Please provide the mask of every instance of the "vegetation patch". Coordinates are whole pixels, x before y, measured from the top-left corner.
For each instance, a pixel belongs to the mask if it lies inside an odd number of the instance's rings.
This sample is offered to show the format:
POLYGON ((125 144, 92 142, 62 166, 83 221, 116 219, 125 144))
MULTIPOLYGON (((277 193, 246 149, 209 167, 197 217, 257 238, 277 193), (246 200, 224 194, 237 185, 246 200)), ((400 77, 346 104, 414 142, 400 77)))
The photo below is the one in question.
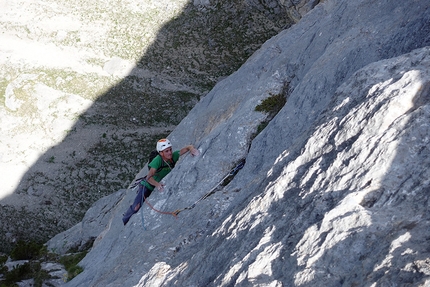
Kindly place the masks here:
POLYGON ((30 260, 35 259, 39 257, 41 253, 40 253, 43 246, 42 244, 32 241, 27 242, 27 241, 20 240, 10 254, 11 259, 14 260, 30 260))
POLYGON ((255 133, 251 135, 251 141, 261 132, 264 130, 269 123, 283 107, 286 104, 287 98, 284 94, 285 93, 282 93, 278 94, 272 95, 264 100, 258 105, 256 106, 255 111, 266 113, 267 115, 266 119, 259 124, 255 133))
POLYGON ((10 270, 4 265, 7 260, 7 256, 2 256, 0 260, 1 265, 0 272, 4 275, 0 280, 0 286, 18 286, 17 283, 28 279, 33 279, 33 286, 37 287, 41 287, 45 280, 52 278, 47 271, 41 268, 41 260, 47 260, 47 253, 46 249, 42 244, 35 242, 18 241, 14 249, 11 251, 10 256, 12 260, 27 260, 26 262, 16 265, 10 270))
MULTIPOLYGON (((67 276, 62 279, 69 281, 83 271, 83 268, 77 264, 87 255, 87 250, 75 253, 68 254, 61 257, 54 253, 48 252, 47 248, 39 243, 35 242, 31 242, 19 241, 10 254, 11 260, 26 260, 25 262, 17 265, 10 270, 5 266, 8 256, 4 255, 0 257, 0 272, 3 276, 0 280, 0 287, 18 286, 17 282, 21 282, 24 280, 33 279, 33 287, 50 286, 45 281, 49 279, 60 279, 52 277, 47 270, 42 269, 41 262, 46 262, 59 263, 63 265, 67 272, 67 276)), ((90 245, 85 247, 89 249, 90 245)))
POLYGON ((77 264, 86 256, 87 252, 85 251, 82 252, 74 254, 71 254, 67 255, 60 258, 59 262, 64 265, 65 268, 68 273, 66 280, 69 281, 75 277, 83 271, 83 268, 77 264))
POLYGON ((264 112, 266 113, 272 118, 280 111, 285 104, 286 102, 286 97, 282 94, 275 94, 277 95, 272 95, 264 100, 263 99, 262 103, 257 106, 256 105, 255 111, 264 112))

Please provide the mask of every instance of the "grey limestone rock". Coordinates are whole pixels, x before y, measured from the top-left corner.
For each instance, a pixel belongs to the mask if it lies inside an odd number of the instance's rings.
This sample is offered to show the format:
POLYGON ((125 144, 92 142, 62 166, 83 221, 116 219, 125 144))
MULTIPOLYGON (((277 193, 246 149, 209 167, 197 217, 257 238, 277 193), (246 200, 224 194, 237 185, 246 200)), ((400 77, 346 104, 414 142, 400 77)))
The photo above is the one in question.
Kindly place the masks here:
MULTIPOLYGON (((115 203, 99 220, 100 231, 91 250, 81 263, 85 270, 65 286, 428 286, 430 282, 430 256, 428 246, 430 235, 429 202, 428 198, 430 161, 429 140, 430 100, 430 17, 428 1, 332 1, 321 2, 295 25, 269 40, 237 71, 216 85, 191 111, 169 136, 176 148, 193 142, 202 154, 198 157, 185 156, 165 179, 167 189, 162 193, 154 192, 148 200, 156 210, 170 211, 189 206, 217 184, 241 159, 246 158, 245 166, 228 185, 221 187, 212 195, 176 217, 156 212, 147 206, 143 207, 144 229, 139 214, 135 215, 126 227, 122 227, 121 216, 135 196, 132 191, 120 192, 97 204, 115 203), (282 93, 287 99, 286 105, 254 139, 259 125, 268 115, 254 110, 265 98, 282 93)), ((70 230, 57 238, 65 238, 70 230)), ((47 246, 56 245, 52 239, 47 246)))

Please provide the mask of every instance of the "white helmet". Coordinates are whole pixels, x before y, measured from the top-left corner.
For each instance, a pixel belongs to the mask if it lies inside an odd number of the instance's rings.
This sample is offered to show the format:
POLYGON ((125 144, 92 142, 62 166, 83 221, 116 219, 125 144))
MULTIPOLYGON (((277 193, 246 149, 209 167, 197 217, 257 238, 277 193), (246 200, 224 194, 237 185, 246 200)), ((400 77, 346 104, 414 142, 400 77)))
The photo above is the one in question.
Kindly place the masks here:
POLYGON ((157 152, 160 152, 170 147, 172 147, 172 145, 168 139, 160 139, 157 143, 156 148, 157 152))

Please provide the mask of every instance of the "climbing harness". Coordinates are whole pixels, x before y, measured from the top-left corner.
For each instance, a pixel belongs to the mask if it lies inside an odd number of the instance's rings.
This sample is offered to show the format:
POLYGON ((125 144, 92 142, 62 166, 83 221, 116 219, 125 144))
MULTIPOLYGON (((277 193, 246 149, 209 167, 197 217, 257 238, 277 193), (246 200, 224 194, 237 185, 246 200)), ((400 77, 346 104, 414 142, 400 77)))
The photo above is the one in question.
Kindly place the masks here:
MULTIPOLYGON (((146 175, 135 179, 129 186, 128 189, 133 189, 137 186, 144 180, 146 180, 147 175, 146 177, 146 175)), ((174 162, 170 164, 164 160, 162 166, 155 172, 159 172, 162 169, 166 167, 168 167, 171 171, 175 166, 176 162, 174 162)))
POLYGON ((132 190, 141 183, 142 180, 146 179, 146 176, 142 176, 144 177, 140 177, 136 179, 135 179, 133 183, 129 185, 128 189, 132 189, 132 190))

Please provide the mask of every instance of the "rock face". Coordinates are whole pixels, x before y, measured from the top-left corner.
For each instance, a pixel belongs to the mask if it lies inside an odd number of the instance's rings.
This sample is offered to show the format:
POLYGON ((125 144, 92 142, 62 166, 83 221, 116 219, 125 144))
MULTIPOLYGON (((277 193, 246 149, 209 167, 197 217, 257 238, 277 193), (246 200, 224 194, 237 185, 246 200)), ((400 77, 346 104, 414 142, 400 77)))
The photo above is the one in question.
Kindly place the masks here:
POLYGON ((147 159, 156 139, 166 137, 194 105, 221 79, 231 74, 265 41, 293 23, 277 1, 244 4, 242 0, 228 1, 199 1, 175 0, 127 1, 120 5, 114 0, 99 0, 88 2, 77 0, 18 0, 14 1, 0 1, 0 93, 0 179, 2 186, 0 193, 0 252, 10 251, 14 242, 29 239, 44 242, 59 232, 68 229, 81 220, 86 211, 95 201, 120 189, 125 188, 147 159))
POLYGON ((429 136, 430 105, 430 10, 428 1, 339 1, 329 0, 319 4, 295 25, 267 41, 238 71, 219 83, 193 109, 169 136, 176 148, 192 142, 201 150, 201 157, 186 156, 166 178, 166 192, 154 192, 148 200, 157 210, 170 211, 189 206, 214 187, 241 159, 246 158, 245 166, 228 185, 221 187, 212 195, 177 217, 158 213, 146 206, 142 209, 146 230, 142 228, 141 215, 136 214, 124 228, 120 218, 135 196, 131 190, 122 190, 96 204, 94 208, 101 210, 109 201, 112 206, 108 214, 102 211, 99 219, 89 212, 81 224, 55 237, 48 243, 49 247, 61 251, 61 244, 82 244, 96 234, 83 227, 97 220, 99 225, 93 247, 81 263, 85 270, 65 286, 428 286, 430 282, 430 256, 428 245, 430 234, 429 201, 428 197, 430 172, 429 136), (286 104, 264 130, 254 137, 260 123, 265 121, 266 114, 254 110, 265 99, 279 93, 287 98, 286 104))
POLYGON ((289 15, 293 20, 297 22, 320 2, 319 0, 309 0, 311 1, 303 0, 281 0, 279 2, 281 6, 285 7, 289 15))

